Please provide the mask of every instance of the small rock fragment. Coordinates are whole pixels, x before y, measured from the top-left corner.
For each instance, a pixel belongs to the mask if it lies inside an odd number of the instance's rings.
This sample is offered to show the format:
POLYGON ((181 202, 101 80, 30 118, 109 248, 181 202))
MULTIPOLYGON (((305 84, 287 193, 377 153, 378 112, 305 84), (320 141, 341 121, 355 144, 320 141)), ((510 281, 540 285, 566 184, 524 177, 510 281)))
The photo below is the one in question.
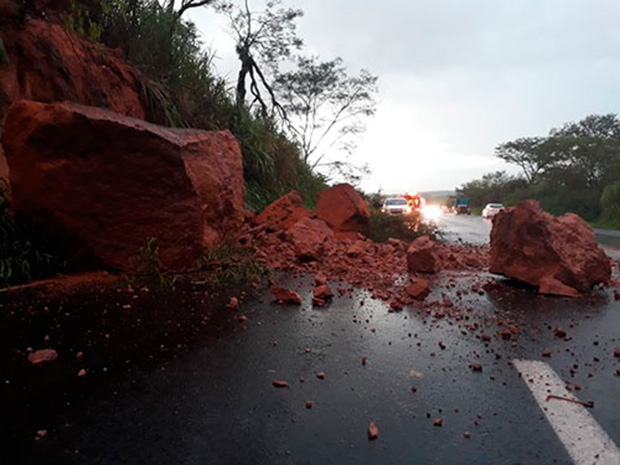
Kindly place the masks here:
POLYGON ((437 418, 436 420, 435 418, 433 425, 437 427, 442 427, 443 423, 443 422, 442 418, 437 418))
POLYGON ((620 357, 620 347, 616 347, 615 349, 614 347, 614 356, 616 357, 620 357))
POLYGON ((465 431, 464 433, 463 431, 463 437, 467 439, 469 439, 471 437, 471 433, 469 431, 465 431))
POLYGON ((325 373, 323 372, 317 372, 316 374, 317 378, 322 379, 326 378, 325 377, 325 373))
POLYGON ((29 362, 33 365, 38 366, 43 364, 52 362, 57 359, 58 355, 56 351, 52 349, 41 349, 43 350, 38 350, 29 354, 28 357, 29 362))
POLYGON ((373 440, 377 439, 379 435, 379 431, 377 426, 374 421, 371 420, 369 425, 368 432, 368 438, 369 440, 373 440))
POLYGON ((551 351, 550 349, 546 349, 541 352, 541 356, 546 357, 550 357, 551 355, 551 351))
POLYGON ((564 329, 561 327, 557 327, 554 331, 555 336, 559 338, 563 338, 566 337, 566 333, 564 329))
POLYGON ((87 372, 86 371, 85 369, 80 369, 78 372, 77 376, 80 377, 85 377, 87 372))
POLYGON ((313 292, 314 298, 323 300, 324 301, 330 300, 334 295, 334 294, 327 284, 323 284, 316 287, 313 292))
POLYGON ((482 372, 483 369, 481 364, 475 363, 469 365, 470 369, 475 372, 482 372))
POLYGON ((306 400, 305 406, 307 409, 311 409, 313 407, 314 403, 313 401, 309 400, 307 402, 306 400))
POLYGON ((239 303, 237 298, 235 297, 231 297, 229 302, 227 306, 230 310, 236 310, 238 307, 239 303))
POLYGON ((273 380, 272 383, 273 386, 277 388, 284 388, 289 386, 289 384, 287 381, 281 380, 273 380))
POLYGON ((302 303, 302 299, 298 292, 282 287, 271 287, 271 291, 277 301, 281 303, 294 304, 298 305, 302 303))

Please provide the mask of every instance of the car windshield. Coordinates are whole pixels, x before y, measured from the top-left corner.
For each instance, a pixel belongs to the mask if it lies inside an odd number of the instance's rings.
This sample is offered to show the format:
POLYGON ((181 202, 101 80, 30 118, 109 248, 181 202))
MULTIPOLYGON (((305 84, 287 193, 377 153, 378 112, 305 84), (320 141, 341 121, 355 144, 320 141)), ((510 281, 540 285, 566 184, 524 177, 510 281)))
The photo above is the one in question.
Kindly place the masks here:
POLYGON ((392 199, 386 199, 384 205, 387 206, 405 206, 408 204, 407 203, 406 199, 398 198, 394 198, 392 199))

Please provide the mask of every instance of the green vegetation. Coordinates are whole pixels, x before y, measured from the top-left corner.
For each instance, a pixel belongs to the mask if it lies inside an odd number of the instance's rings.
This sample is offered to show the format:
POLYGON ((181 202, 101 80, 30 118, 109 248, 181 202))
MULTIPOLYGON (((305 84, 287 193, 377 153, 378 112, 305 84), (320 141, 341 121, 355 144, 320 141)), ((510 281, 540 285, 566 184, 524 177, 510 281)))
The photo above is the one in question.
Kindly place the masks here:
POLYGON ((163 266, 159 257, 159 249, 156 238, 151 237, 146 239, 144 245, 138 250, 138 260, 135 269, 128 276, 129 280, 133 283, 141 286, 146 285, 154 287, 157 289, 168 289, 174 286, 177 277, 172 276, 163 266))
POLYGON ((235 244, 225 244, 215 249, 205 251, 198 261, 198 266, 199 270, 208 272, 208 283, 215 285, 222 285, 233 286, 250 284, 257 281, 260 277, 265 275, 267 271, 263 266, 258 263, 253 252, 249 249, 241 247, 235 244))
POLYGON ((48 252, 32 226, 24 221, 13 217, 9 210, 8 186, 5 180, 0 177, 0 286, 5 287, 27 282, 33 279, 46 278, 59 269, 59 264, 48 252))
POLYGON ((390 215, 383 213, 375 208, 371 208, 371 216, 369 222, 367 233, 367 237, 376 242, 386 242, 390 238, 399 239, 409 242, 420 236, 427 235, 433 238, 440 236, 440 232, 438 228, 435 224, 422 221, 419 214, 406 217, 398 215, 390 215))
POLYGON ((558 129, 552 129, 547 137, 522 138, 499 145, 496 149, 496 156, 521 168, 523 176, 509 176, 503 171, 486 174, 483 178, 463 184, 457 191, 457 195, 469 198, 473 207, 483 207, 486 203, 497 202, 512 205, 526 199, 539 200, 545 210, 557 215, 569 212, 577 213, 586 220, 611 226, 620 224, 620 144, 620 122, 615 114, 602 115, 591 115, 576 123, 568 123, 558 129))

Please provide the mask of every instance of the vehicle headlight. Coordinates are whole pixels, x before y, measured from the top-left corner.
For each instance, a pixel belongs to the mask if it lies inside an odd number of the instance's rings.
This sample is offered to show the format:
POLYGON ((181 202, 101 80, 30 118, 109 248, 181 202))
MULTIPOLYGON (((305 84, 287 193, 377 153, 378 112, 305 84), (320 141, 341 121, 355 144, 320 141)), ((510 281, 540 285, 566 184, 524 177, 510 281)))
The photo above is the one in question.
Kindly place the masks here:
POLYGON ((427 206, 422 209, 422 213, 425 218, 427 219, 434 220, 438 219, 441 215, 441 210, 438 206, 432 205, 431 206, 427 206))

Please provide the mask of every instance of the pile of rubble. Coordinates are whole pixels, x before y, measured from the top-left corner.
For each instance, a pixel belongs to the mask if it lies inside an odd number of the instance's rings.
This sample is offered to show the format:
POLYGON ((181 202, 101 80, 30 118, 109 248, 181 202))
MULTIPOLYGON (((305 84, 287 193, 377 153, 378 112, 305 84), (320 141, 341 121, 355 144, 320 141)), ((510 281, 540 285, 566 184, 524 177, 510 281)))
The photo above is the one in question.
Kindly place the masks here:
MULTIPOLYGON (((367 204, 353 188, 345 183, 324 190, 319 196, 316 212, 303 207, 300 195, 293 191, 271 204, 261 213, 252 219, 253 227, 247 231, 243 241, 254 246, 258 257, 269 268, 296 274, 315 274, 316 282, 314 305, 322 306, 333 294, 326 280, 343 282, 338 291, 342 293, 353 288, 367 289, 375 297, 389 302, 392 309, 399 309, 416 301, 422 301, 430 293, 430 285, 427 278, 441 270, 483 270, 488 268, 488 247, 469 245, 448 245, 439 243, 426 236, 419 237, 410 244, 398 239, 391 239, 386 243, 375 243, 363 235, 370 216, 367 204)), ((273 290, 277 300, 294 303, 298 299, 279 288, 273 290)))
MULTIPOLYGON (((491 246, 440 243, 424 235, 409 243, 393 238, 384 243, 376 243, 364 236, 370 216, 367 204, 351 185, 341 184, 325 190, 320 194, 315 211, 303 207, 299 193, 293 191, 274 202, 261 213, 251 218, 242 241, 253 246, 260 261, 269 268, 288 272, 294 275, 314 274, 316 279, 314 304, 321 307, 333 296, 326 280, 340 282, 338 292, 343 294, 355 288, 368 290, 372 296, 388 302, 392 310, 398 310, 407 305, 424 300, 430 292, 429 279, 441 270, 478 272, 491 271, 538 287, 540 293, 574 297, 589 291, 595 285, 609 283, 611 274, 610 260, 598 246, 588 225, 575 214, 557 218, 543 211, 536 201, 528 201, 499 214, 495 220, 491 236, 491 246)), ((301 302, 299 295, 292 295, 280 288, 273 290, 277 300, 292 303, 301 302)))

